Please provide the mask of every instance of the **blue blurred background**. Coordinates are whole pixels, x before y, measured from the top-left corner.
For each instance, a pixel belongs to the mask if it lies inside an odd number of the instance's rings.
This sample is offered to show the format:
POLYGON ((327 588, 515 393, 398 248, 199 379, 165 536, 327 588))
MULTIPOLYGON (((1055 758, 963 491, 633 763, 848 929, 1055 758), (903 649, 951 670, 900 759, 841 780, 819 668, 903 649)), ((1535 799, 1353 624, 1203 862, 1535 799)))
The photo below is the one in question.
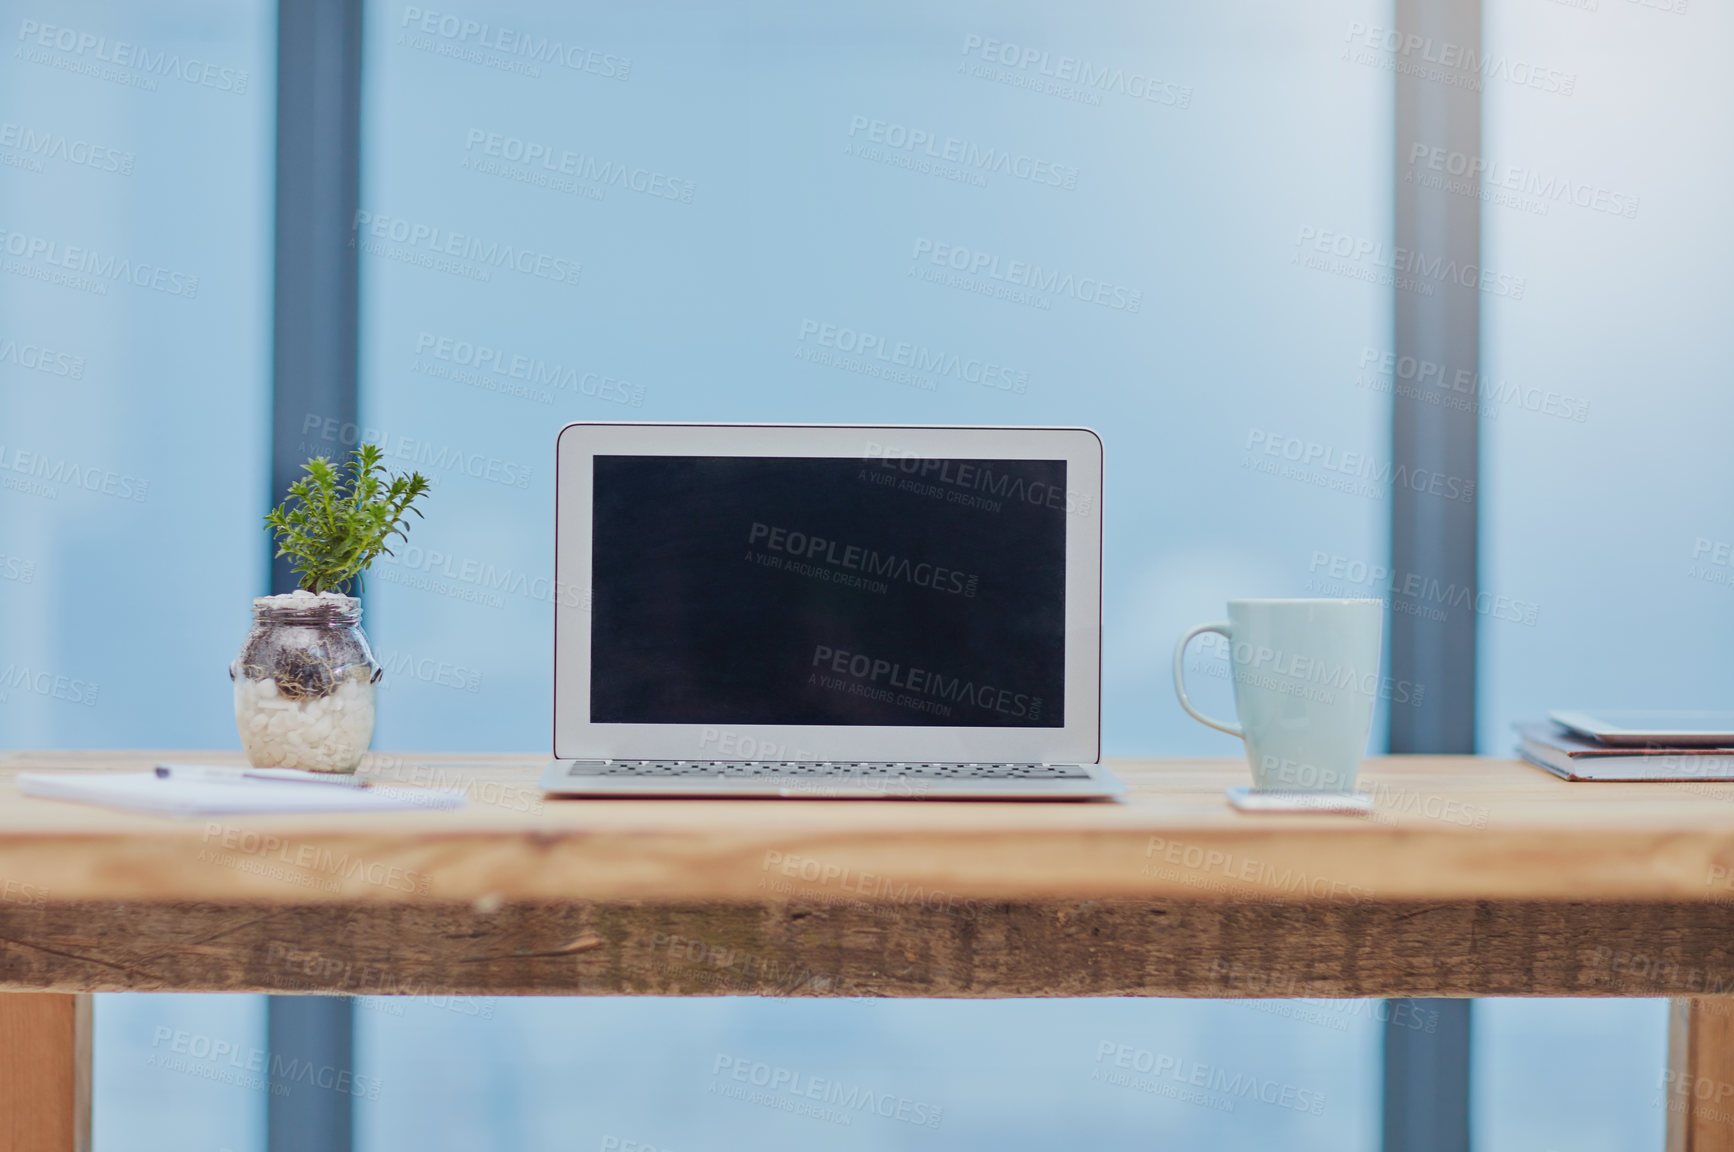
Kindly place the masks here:
MULTIPOLYGON (((365 434, 437 480, 425 523, 368 586, 367 628, 389 668, 376 748, 542 751, 548 730, 550 604, 533 592, 551 571, 552 437, 566 420, 607 419, 1089 424, 1107 443, 1104 740, 1109 756, 1236 755, 1235 745, 1182 716, 1166 682, 1168 644, 1234 595, 1385 595, 1389 498, 1257 471, 1258 446, 1286 437, 1389 460, 1391 300, 1368 264, 1306 265, 1303 240, 1390 237, 1393 172, 1425 177, 1430 158, 1394 156, 1391 57, 1363 47, 1393 22, 1390 3, 881 2, 598 5, 501 0, 466 8, 369 3, 364 68, 360 428, 304 421, 307 453, 340 453, 365 434), (894 377, 821 338, 827 326, 1006 366, 1019 386, 1001 389, 947 374, 894 377), (1041 293, 999 280, 1015 260, 1062 274, 1073 289, 1041 293), (476 256, 494 244, 529 254, 526 273, 476 256)), ((259 517, 268 503, 276 5, 250 0, 0 2, 0 747, 236 747, 225 668, 268 581, 259 517)), ((1725 365, 1734 137, 1733 12, 1616 0, 1486 0, 1485 52, 1571 77, 1569 93, 1489 78, 1483 92, 1485 160, 1517 181, 1592 190, 1587 203, 1483 188, 1483 264, 1524 288, 1483 299, 1482 588, 1519 608, 1480 619, 1480 751, 1507 753, 1512 722, 1568 702, 1717 707, 1734 681, 1718 644, 1734 622, 1726 543, 1734 540, 1725 365)), ((387 1149, 1124 1147, 1371 1149, 1378 1143, 1380 1005, 1367 1002, 930 1002, 404 999, 359 1002, 357 1065, 380 1089, 357 1104, 359 1147, 387 1149), (939 1130, 870 1118, 846 1127, 709 1094, 719 1056, 799 1068, 943 1109, 939 1130), (1319 1111, 1152 1098, 1090 1078, 1105 1041, 1296 1085, 1319 1111)), ((1482 1001, 1475 1006, 1473 1137, 1482 1152, 1660 1148, 1665 1011, 1658 1001, 1482 1001)), ((261 1149, 263 1091, 176 1069, 163 1030, 263 1048, 263 1001, 253 997, 102 996, 97 1011, 98 1150, 261 1149)), ((1226 677, 1199 676, 1205 710, 1229 709, 1226 677)))

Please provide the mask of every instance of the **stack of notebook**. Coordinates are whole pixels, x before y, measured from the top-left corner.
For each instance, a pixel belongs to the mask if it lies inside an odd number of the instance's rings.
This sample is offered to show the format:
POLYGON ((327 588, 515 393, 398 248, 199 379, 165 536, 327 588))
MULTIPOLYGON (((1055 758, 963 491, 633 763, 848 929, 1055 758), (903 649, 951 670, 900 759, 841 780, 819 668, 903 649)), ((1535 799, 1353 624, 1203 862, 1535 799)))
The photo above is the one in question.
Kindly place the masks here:
MULTIPOLYGON (((1734 732, 1725 732, 1704 724, 1652 725, 1650 731, 1584 722, 1585 713, 1554 713, 1552 724, 1519 725, 1521 755, 1530 762, 1565 779, 1579 781, 1734 781, 1734 732)), ((1680 713, 1680 717, 1709 715, 1680 713)))

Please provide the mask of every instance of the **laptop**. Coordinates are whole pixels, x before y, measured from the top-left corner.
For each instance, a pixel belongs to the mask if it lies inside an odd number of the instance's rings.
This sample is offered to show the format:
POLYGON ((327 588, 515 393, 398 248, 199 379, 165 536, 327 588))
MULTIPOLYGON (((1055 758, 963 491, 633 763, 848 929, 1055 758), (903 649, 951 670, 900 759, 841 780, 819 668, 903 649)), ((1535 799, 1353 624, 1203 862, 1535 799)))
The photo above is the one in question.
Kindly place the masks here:
POLYGON ((1102 799, 1124 788, 1100 763, 1100 612, 1102 447, 1089 429, 574 423, 557 437, 554 752, 540 785, 555 796, 872 798, 879 799, 1102 799))

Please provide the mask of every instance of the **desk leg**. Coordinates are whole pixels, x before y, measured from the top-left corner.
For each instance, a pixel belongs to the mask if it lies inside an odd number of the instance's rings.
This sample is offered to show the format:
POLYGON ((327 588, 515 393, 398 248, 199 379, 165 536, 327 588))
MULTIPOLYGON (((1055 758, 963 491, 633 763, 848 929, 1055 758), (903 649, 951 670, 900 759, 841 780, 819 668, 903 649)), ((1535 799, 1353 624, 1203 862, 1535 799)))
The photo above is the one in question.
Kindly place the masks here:
POLYGON ((1734 998, 1674 998, 1670 1003, 1668 1068, 1662 1080, 1667 1120, 1666 1152, 1734 1152, 1734 998))
POLYGON ((0 992, 0 1148, 25 1152, 89 1152, 91 1123, 91 996, 83 994, 0 992))

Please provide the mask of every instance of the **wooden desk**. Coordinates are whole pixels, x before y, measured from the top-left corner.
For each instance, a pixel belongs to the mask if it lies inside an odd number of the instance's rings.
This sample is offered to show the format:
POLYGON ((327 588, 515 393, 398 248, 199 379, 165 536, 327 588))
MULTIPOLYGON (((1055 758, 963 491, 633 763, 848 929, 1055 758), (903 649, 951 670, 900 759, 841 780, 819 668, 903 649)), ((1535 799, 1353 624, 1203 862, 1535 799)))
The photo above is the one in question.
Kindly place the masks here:
POLYGON ((20 1124, 62 1123, 66 1135, 42 1147, 74 1147, 88 1112, 88 1010, 82 992, 201 991, 362 994, 511 994, 1316 997, 1534 995, 1674 997, 1669 1148, 1734 1148, 1720 1087, 1734 1082, 1734 981, 1734 785, 1568 784, 1513 760, 1402 756, 1368 761, 1361 783, 1376 799, 1374 817, 1239 815, 1221 794, 1246 773, 1237 761, 1122 761, 1113 765, 1131 788, 1124 802, 1055 804, 694 801, 544 801, 534 786, 541 757, 372 756, 366 774, 384 783, 465 787, 472 801, 464 810, 380 816, 225 817, 184 822, 21 797, 9 781, 19 769, 143 769, 160 759, 232 761, 234 753, 0 753, 0 990, 0 1099, 0 1115, 20 1124))

